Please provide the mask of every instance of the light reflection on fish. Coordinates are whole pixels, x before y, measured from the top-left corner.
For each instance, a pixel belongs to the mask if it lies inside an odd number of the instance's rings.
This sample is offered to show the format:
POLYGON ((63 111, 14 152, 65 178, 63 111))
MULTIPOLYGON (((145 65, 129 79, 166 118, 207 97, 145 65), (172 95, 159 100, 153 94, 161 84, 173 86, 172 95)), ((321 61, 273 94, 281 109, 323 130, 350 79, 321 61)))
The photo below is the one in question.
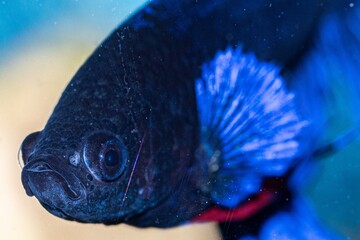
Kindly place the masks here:
POLYGON ((307 158, 312 154, 306 146, 304 134, 312 125, 297 107, 293 92, 287 90, 284 80, 275 64, 283 67, 281 72, 288 76, 301 62, 311 45, 313 33, 317 28, 318 18, 333 5, 308 0, 300 3, 285 1, 261 1, 256 3, 236 0, 196 1, 153 1, 125 22, 106 39, 78 71, 63 93, 44 129, 27 136, 21 147, 24 164, 22 182, 28 195, 35 196, 48 211, 61 218, 82 222, 112 224, 125 223, 140 227, 170 227, 188 222, 207 221, 228 222, 227 214, 232 214, 231 220, 249 228, 234 234, 227 234, 229 239, 259 232, 263 222, 277 210, 289 207, 293 202, 299 202, 287 183, 289 174, 300 159, 307 158), (254 224, 254 219, 263 219, 254 224))

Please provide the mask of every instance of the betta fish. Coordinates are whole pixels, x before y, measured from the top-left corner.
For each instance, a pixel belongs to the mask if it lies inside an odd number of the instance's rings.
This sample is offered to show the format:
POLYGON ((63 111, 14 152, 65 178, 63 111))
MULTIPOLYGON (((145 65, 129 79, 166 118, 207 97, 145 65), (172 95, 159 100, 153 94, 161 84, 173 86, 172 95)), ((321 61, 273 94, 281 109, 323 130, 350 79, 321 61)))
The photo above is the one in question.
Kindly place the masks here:
POLYGON ((313 37, 322 15, 339 5, 336 0, 323 3, 307 0, 300 3, 282 0, 276 1, 256 1, 230 0, 198 1, 182 0, 178 1, 152 1, 120 25, 94 52, 70 81, 43 130, 27 136, 21 146, 23 162, 22 182, 27 194, 36 197, 46 210, 58 217, 79 222, 111 224, 125 223, 138 227, 171 227, 191 222, 217 221, 221 223, 235 222, 239 232, 235 234, 223 232, 227 240, 262 232, 262 226, 273 226, 270 221, 279 223, 275 214, 285 209, 304 205, 293 193, 289 184, 301 160, 311 158, 316 149, 310 149, 309 144, 313 114, 301 110, 301 105, 310 103, 295 99, 302 93, 301 87, 288 88, 288 79, 307 79, 305 68, 298 74, 294 74, 306 57, 313 45, 313 37))

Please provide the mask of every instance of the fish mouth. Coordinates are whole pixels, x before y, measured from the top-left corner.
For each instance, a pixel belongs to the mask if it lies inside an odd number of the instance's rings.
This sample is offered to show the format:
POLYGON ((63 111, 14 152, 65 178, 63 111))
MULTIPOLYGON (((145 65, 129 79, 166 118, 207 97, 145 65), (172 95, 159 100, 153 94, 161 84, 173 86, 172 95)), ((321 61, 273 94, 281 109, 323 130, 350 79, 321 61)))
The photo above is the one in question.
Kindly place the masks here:
POLYGON ((22 173, 22 183, 26 191, 27 195, 36 197, 46 210, 59 217, 71 220, 71 218, 63 211, 66 209, 75 204, 73 203, 86 198, 86 191, 84 186, 77 177, 73 174, 68 169, 51 164, 49 162, 42 159, 33 160, 24 166, 22 173))

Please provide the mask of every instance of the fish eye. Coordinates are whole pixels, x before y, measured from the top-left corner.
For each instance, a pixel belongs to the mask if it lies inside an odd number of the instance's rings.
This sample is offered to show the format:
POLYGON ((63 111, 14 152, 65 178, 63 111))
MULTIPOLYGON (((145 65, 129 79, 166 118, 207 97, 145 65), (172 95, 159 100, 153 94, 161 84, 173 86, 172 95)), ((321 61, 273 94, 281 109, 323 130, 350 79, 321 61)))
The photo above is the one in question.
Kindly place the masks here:
POLYGON ((99 155, 100 164, 102 176, 103 176, 104 180, 109 181, 116 179, 122 172, 123 171, 125 166, 125 162, 123 160, 123 155, 124 155, 119 147, 120 144, 112 141, 105 143, 99 155))
POLYGON ((85 163, 93 176, 99 180, 104 181, 113 181, 120 177, 123 172, 125 168, 126 162, 127 157, 125 147, 121 140, 116 136, 110 133, 104 132, 98 132, 93 134, 88 138, 84 147, 84 159, 85 163))
POLYGON ((104 156, 104 160, 107 167, 113 167, 119 164, 120 160, 120 157, 118 151, 112 149, 108 151, 107 151, 104 156))

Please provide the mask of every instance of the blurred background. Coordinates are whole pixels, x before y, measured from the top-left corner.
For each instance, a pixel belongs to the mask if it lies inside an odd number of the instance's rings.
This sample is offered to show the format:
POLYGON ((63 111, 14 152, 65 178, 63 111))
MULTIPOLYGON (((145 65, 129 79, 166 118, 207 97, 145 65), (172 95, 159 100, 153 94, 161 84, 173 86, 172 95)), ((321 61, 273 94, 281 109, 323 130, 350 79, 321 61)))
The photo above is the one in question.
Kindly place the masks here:
MULTIPOLYGON (((147 229, 142 230, 122 225, 110 227, 69 222, 56 218, 45 211, 35 199, 27 197, 20 181, 21 170, 17 162, 17 152, 24 137, 31 132, 42 129, 65 86, 80 66, 103 39, 123 20, 147 1, 143 0, 101 0, 67 0, 57 1, 35 0, 0 0, 0 164, 0 239, 128 239, 220 239, 215 224, 201 224, 166 230, 147 229)), ((316 174, 310 181, 306 192, 320 217, 326 224, 351 239, 360 239, 360 156, 360 142, 356 141, 339 153, 322 161, 316 174)))

